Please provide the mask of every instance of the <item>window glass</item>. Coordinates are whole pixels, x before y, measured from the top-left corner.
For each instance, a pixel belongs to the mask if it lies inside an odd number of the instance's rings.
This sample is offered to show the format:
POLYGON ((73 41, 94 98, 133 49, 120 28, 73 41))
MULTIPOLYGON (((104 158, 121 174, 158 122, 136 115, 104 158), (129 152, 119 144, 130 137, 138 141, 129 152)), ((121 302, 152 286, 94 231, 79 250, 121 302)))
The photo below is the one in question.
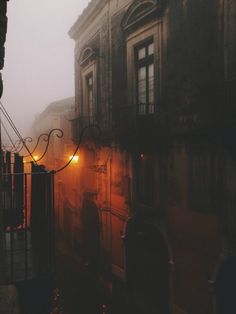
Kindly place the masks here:
POLYGON ((87 77, 87 96, 88 106, 88 110, 89 122, 92 122, 94 117, 94 99, 93 90, 93 76, 91 75, 87 77))
POLYGON ((154 53, 154 44, 152 43, 148 45, 148 55, 153 55, 154 53))
POLYGON ((144 58, 145 58, 146 54, 146 50, 144 46, 142 49, 141 47, 138 51, 138 59, 140 60, 144 58))
POLYGON ((93 85, 93 79, 91 75, 88 79, 88 83, 90 87, 91 86, 93 85))
POLYGON ((142 45, 137 48, 136 53, 136 82, 137 100, 137 104, 138 108, 137 110, 138 114, 143 115, 150 114, 154 114, 155 109, 154 100, 154 58, 153 51, 154 47, 153 43, 149 40, 142 45))
POLYGON ((139 110, 139 114, 145 114, 146 106, 146 67, 140 67, 138 71, 138 96, 139 110))
POLYGON ((148 87, 149 87, 148 91, 149 95, 148 96, 149 104, 148 113, 153 114, 154 112, 154 64, 150 64, 148 68, 148 87))

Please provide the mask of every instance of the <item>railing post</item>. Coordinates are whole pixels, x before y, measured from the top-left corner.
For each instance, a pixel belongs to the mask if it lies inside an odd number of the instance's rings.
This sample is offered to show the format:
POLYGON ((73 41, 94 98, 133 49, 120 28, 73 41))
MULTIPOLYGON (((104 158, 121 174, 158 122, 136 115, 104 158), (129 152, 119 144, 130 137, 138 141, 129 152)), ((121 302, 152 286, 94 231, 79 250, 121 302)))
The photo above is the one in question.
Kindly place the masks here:
POLYGON ((54 178, 55 180, 54 173, 52 172, 50 173, 51 179, 50 177, 51 185, 51 204, 52 222, 52 271, 55 271, 56 267, 55 261, 56 263, 55 252, 55 240, 56 242, 55 235, 56 237, 55 230, 55 207, 54 190, 54 178))
POLYGON ((24 174, 24 209, 25 207, 24 214, 24 232, 25 232, 24 236, 25 244, 24 242, 25 250, 25 280, 29 279, 28 278, 28 216, 28 212, 27 189, 28 188, 27 183, 27 174, 24 174))

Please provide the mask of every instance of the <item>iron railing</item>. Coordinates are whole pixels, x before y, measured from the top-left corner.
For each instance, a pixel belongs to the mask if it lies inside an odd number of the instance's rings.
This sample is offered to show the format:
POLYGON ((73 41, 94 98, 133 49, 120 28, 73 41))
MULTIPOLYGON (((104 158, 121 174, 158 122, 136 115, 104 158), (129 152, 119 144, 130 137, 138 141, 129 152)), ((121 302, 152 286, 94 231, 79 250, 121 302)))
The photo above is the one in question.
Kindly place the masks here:
POLYGON ((32 164, 32 168, 30 173, 24 173, 24 169, 23 158, 16 154, 12 155, 10 152, 2 153, 5 157, 2 161, 2 167, 1 180, 2 184, 1 195, 1 215, 3 219, 1 226, 1 259, 0 268, 2 283, 11 283, 28 280, 39 276, 53 272, 55 267, 54 252, 54 174, 47 171, 41 166, 32 164))

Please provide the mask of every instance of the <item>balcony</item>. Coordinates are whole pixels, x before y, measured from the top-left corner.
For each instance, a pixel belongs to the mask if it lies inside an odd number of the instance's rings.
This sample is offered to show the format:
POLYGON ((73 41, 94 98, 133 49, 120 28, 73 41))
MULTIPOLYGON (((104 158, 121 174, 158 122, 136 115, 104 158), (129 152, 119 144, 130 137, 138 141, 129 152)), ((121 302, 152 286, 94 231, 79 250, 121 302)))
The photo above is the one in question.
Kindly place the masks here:
POLYGON ((169 134, 168 117, 167 115, 160 112, 160 107, 153 105, 149 107, 143 104, 138 105, 124 106, 118 108, 114 108, 113 113, 113 126, 115 137, 125 144, 129 145, 136 144, 140 145, 151 146, 154 140, 161 140, 169 134))

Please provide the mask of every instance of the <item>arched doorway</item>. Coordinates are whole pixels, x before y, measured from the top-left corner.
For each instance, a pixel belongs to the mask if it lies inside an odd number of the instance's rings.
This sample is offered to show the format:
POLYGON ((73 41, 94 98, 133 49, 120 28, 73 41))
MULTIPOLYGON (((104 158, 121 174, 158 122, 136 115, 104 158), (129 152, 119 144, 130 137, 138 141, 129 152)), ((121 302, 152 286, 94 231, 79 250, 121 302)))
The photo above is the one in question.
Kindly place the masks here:
POLYGON ((164 314, 168 314, 171 312, 170 297, 170 256, 167 242, 163 234, 157 226, 147 221, 141 221, 136 219, 132 219, 127 224, 125 245, 126 249, 126 263, 127 283, 132 309, 135 313, 139 314, 155 314, 159 313, 164 314))
POLYGON ((84 265, 86 265, 89 271, 95 275, 98 273, 100 264, 100 226, 98 209, 93 199, 93 195, 87 192, 84 197, 83 204, 80 217, 81 221, 81 233, 82 237, 83 257, 84 265))
POLYGON ((236 256, 229 256, 222 261, 218 269, 216 277, 215 285, 216 307, 216 314, 232 314, 236 313, 236 300, 235 296, 236 286, 236 256))

